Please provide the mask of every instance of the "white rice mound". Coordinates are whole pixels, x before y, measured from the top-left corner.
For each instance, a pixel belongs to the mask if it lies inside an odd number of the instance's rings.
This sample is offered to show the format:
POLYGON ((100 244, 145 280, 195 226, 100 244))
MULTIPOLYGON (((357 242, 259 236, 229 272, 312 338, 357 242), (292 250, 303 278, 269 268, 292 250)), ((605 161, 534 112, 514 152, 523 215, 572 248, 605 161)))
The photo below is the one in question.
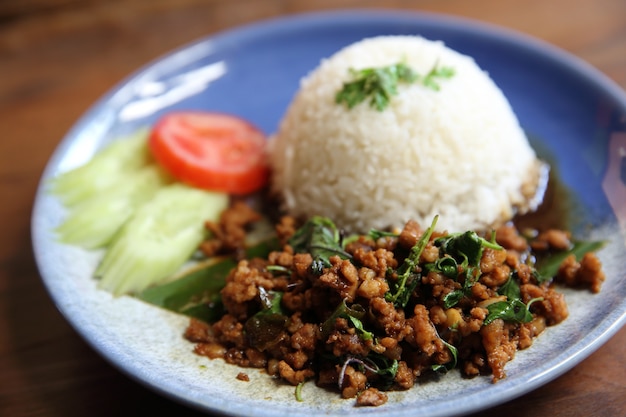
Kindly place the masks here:
POLYGON ((349 232, 366 232, 372 228, 402 227, 407 220, 415 219, 424 227, 429 226, 434 216, 439 215, 437 229, 450 231, 484 230, 510 220, 516 212, 532 208, 539 177, 539 162, 506 98, 488 75, 470 58, 448 48, 441 42, 414 36, 381 36, 363 40, 348 46, 326 59, 304 79, 269 146, 269 157, 273 172, 270 189, 280 197, 285 212, 300 218, 320 215, 329 217, 340 227, 349 232), (344 83, 353 80, 350 70, 385 66, 403 62, 423 76, 435 66, 454 68, 455 74, 450 78, 438 80, 439 92, 418 83, 398 85, 398 95, 392 96, 389 106, 383 111, 376 110, 366 101, 350 109, 334 100, 344 83))

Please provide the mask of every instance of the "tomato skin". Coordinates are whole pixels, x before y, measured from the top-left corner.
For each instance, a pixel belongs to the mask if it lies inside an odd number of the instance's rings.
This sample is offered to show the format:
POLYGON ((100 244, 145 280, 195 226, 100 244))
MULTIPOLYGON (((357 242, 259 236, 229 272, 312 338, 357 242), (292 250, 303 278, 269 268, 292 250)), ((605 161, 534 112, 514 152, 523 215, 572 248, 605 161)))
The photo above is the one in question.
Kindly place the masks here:
POLYGON ((199 111, 185 111, 166 114, 154 125, 149 138, 149 147, 156 161, 178 180, 199 188, 239 195, 251 193, 260 189, 268 182, 269 170, 265 156, 266 137, 260 130, 247 121, 230 114, 199 111))

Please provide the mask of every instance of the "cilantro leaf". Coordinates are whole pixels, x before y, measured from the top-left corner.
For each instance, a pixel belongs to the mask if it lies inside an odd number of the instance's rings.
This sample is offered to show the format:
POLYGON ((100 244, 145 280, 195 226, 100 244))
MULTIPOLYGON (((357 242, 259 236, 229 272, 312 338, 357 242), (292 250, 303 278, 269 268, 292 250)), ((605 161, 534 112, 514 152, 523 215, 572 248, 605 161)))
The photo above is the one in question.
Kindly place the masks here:
POLYGON ((451 78, 455 73, 454 69, 449 67, 438 67, 436 64, 423 79, 422 84, 436 91, 440 91, 440 86, 435 79, 439 78, 451 78))
POLYGON ((436 91, 440 89, 436 79, 453 77, 455 69, 448 67, 439 67, 435 65, 426 76, 421 76, 403 62, 378 68, 369 68, 358 70, 351 69, 352 81, 344 82, 342 89, 335 96, 336 103, 345 105, 350 109, 363 102, 369 98, 369 105, 379 111, 383 110, 388 106, 392 96, 398 95, 397 87, 399 83, 411 84, 419 80, 423 85, 436 91))

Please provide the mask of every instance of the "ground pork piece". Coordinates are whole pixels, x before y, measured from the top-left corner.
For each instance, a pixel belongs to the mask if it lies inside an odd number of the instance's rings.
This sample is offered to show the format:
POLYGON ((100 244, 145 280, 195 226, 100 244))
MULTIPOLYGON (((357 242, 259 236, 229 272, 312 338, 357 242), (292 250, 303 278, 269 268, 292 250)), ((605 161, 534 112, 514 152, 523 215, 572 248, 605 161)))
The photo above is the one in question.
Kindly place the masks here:
POLYGON ((255 368, 265 368, 267 364, 267 358, 265 353, 253 348, 247 348, 244 352, 245 356, 248 361, 248 365, 247 366, 255 368))
POLYGON ((390 268, 393 269, 397 268, 398 263, 395 258, 394 253, 388 250, 380 248, 375 250, 369 250, 359 247, 353 252, 354 262, 370 269, 374 271, 378 277, 384 278, 390 268))
POLYGON ((345 247, 345 251, 353 255, 357 250, 370 251, 374 251, 377 247, 376 242, 370 237, 366 235, 359 235, 357 238, 348 242, 345 247))
POLYGON ((301 370, 305 368, 309 363, 310 359, 310 355, 300 350, 296 350, 283 355, 283 360, 289 364, 294 370, 301 370))
POLYGON ((466 316, 461 309, 457 308, 444 309, 439 306, 433 306, 430 310, 430 314, 431 320, 435 325, 440 326, 440 325, 452 330, 462 336, 465 337, 472 333, 478 332, 482 326, 484 320, 487 314, 487 310, 484 308, 476 307, 471 309, 469 316, 466 316))
POLYGON ((488 248, 484 248, 480 263, 480 269, 482 274, 480 278, 481 282, 490 287, 497 287, 503 285, 508 280, 511 270, 509 266, 505 263, 507 258, 507 250, 499 250, 488 248))
POLYGON ((409 220, 405 225, 398 237, 398 245, 406 249, 410 249, 416 245, 423 233, 423 231, 419 223, 414 220, 409 220))
POLYGON ((365 267, 361 267, 358 272, 360 281, 360 284, 357 290, 357 295, 366 299, 371 299, 377 297, 383 297, 389 290, 389 286, 386 279, 378 277, 374 271, 365 267))
POLYGON ((239 322, 236 318, 226 313, 223 317, 212 325, 212 330, 216 339, 222 343, 233 345, 238 348, 242 348, 246 346, 246 343, 243 331, 243 324, 239 322))
POLYGON ((532 267, 523 263, 519 263, 515 269, 517 278, 518 278, 520 284, 525 284, 529 283, 536 282, 536 278, 533 272, 532 267))
POLYGON ((268 260, 271 265, 281 266, 288 269, 292 267, 293 263, 293 259, 294 255, 291 251, 272 251, 268 256, 268 260))
POLYGON ((477 332, 461 338, 459 342, 456 344, 458 355, 458 361, 463 375, 468 376, 476 376, 480 374, 489 374, 491 372, 487 364, 486 357, 480 332, 477 332))
POLYGON ((540 233, 535 239, 533 239, 530 244, 532 249, 536 251, 557 250, 568 250, 571 246, 571 234, 567 231, 556 229, 550 229, 540 233))
POLYGON ((461 284, 457 281, 449 278, 445 278, 441 284, 436 284, 432 286, 431 293, 432 296, 437 299, 443 299, 445 296, 454 291, 461 288, 461 284))
POLYGON ((370 300, 369 308, 374 326, 384 330, 385 334, 399 341, 403 340, 406 336, 412 332, 411 326, 408 325, 405 320, 405 315, 403 310, 397 310, 392 303, 387 301, 382 297, 376 297, 370 300))
POLYGON ((282 302, 282 306, 291 311, 302 311, 306 309, 306 293, 304 292, 305 288, 303 283, 299 283, 292 291, 284 292, 281 302, 282 302))
POLYGON ((448 328, 447 323, 448 318, 445 310, 442 306, 436 305, 431 307, 429 311, 430 318, 431 322, 435 325, 440 325, 438 326, 444 325, 448 328))
POLYGON ((298 253, 293 255, 293 265, 295 277, 300 278, 308 278, 309 274, 309 270, 311 265, 313 261, 311 254, 307 253, 302 254, 298 253))
POLYGON ((520 286, 520 291, 522 299, 526 304, 533 299, 541 299, 531 304, 531 310, 538 309, 540 315, 544 317, 547 325, 551 326, 559 323, 566 319, 569 314, 567 305, 563 294, 550 287, 544 286, 539 286, 531 284, 525 284, 520 286))
POLYGON ((580 262, 577 262, 574 255, 569 255, 561 264, 556 276, 556 280, 572 287, 585 287, 594 293, 600 292, 603 283, 605 279, 605 274, 602 268, 602 264, 596 254, 592 253, 586 253, 583 257, 580 262))
POLYGON ((528 245, 527 241, 524 237, 520 235, 517 229, 513 224, 507 224, 500 227, 496 230, 496 242, 506 249, 512 250, 518 252, 524 252, 528 250, 528 245))
POLYGON ((305 310, 314 317, 318 317, 320 321, 322 321, 329 317, 336 308, 343 300, 336 291, 322 286, 313 286, 304 291, 305 310))
POLYGON ((236 377, 238 380, 246 382, 249 382, 250 380, 249 376, 245 373, 241 372, 239 372, 236 377))
POLYGON ((354 328, 350 327, 347 320, 343 318, 336 318, 334 326, 334 330, 330 333, 325 342, 328 347, 332 349, 332 352, 335 357, 340 357, 346 355, 365 357, 367 356, 370 350, 368 345, 356 332, 354 328))
POLYGON ((214 340, 212 335, 211 326, 207 323, 203 321, 199 320, 195 318, 191 318, 189 322, 188 326, 185 331, 184 336, 186 339, 194 343, 205 342, 209 342, 214 340))
POLYGON ((430 319, 428 310, 423 304, 417 304, 414 308, 414 315, 406 320, 409 325, 413 328, 412 337, 407 339, 407 341, 417 347, 428 356, 432 356, 437 353, 442 352, 447 349, 440 338, 433 324, 430 319))
POLYGON ((462 369, 463 374, 470 377, 480 375, 483 371, 486 365, 486 360, 484 355, 480 353, 476 353, 471 356, 469 360, 463 362, 462 369))
POLYGON ((200 249, 208 256, 214 256, 218 254, 242 252, 245 248, 245 241, 247 232, 245 227, 261 219, 261 215, 250 207, 249 205, 241 201, 237 201, 231 206, 223 211, 218 222, 207 221, 204 226, 210 233, 210 238, 200 244, 200 249))
POLYGON ((478 282, 471 287, 471 292, 472 298, 479 302, 482 300, 487 300, 494 297, 495 293, 494 291, 482 283, 478 282))
POLYGON ((400 388, 405 389, 409 389, 413 387, 415 383, 415 378, 412 370, 408 366, 405 361, 398 361, 398 369, 394 379, 394 381, 400 388))
POLYGON ((496 319, 482 328, 480 332, 482 337, 482 341, 487 357, 487 362, 493 374, 493 381, 495 382, 506 377, 504 369, 506 363, 513 359, 516 351, 516 343, 511 341, 509 329, 502 319, 496 319))
POLYGON ((326 363, 322 363, 320 369, 318 370, 316 384, 319 386, 324 386, 328 387, 332 386, 337 387, 339 378, 339 375, 341 367, 339 366, 331 366, 326 363))
POLYGON ((377 347, 383 346, 384 350, 378 352, 382 354, 386 357, 393 360, 400 360, 402 356, 402 347, 395 338, 391 337, 382 337, 377 344, 373 344, 372 346, 373 351, 377 347))
POLYGON ((481 274, 480 281, 488 287, 495 288, 499 287, 505 284, 508 280, 510 276, 511 270, 508 265, 504 264, 499 265, 495 266, 487 273, 481 274))
POLYGON ((414 378, 417 378, 422 375, 428 373, 432 371, 432 358, 424 353, 414 348, 404 350, 402 357, 413 374, 414 378))
POLYGON ((379 406, 384 404, 388 401, 388 396, 384 393, 373 387, 370 387, 361 392, 357 397, 356 402, 357 406, 379 406))
POLYGON ((420 263, 432 263, 438 260, 440 253, 440 248, 435 245, 431 241, 426 244, 420 256, 420 263))
POLYGON ((422 277, 422 283, 426 285, 444 285, 446 278, 447 280, 446 276, 439 272, 432 270, 422 277))
POLYGON ((212 343, 197 343, 194 347, 193 352, 201 356, 205 356, 211 359, 224 358, 225 354, 226 354, 227 350, 222 344, 218 343, 212 343))
POLYGON ((215 339, 211 326, 204 322, 194 318, 191 318, 188 326, 183 336, 188 340, 196 344, 194 347, 194 353, 214 359, 219 358, 223 358, 226 352, 226 348, 215 339))
POLYGON ((224 359, 226 363, 236 365, 243 367, 248 367, 249 362, 243 351, 239 349, 235 348, 229 348, 224 355, 224 359))
POLYGON ((286 361, 282 360, 278 362, 278 373, 280 377, 292 385, 297 385, 302 382, 314 376, 315 372, 311 369, 294 370, 286 361))
POLYGON ((269 276, 256 268, 252 268, 247 260, 242 260, 238 264, 229 274, 226 280, 226 284, 221 291, 221 295, 225 310, 231 315, 241 320, 247 318, 250 308, 249 302, 256 300, 259 293, 259 286, 269 291, 274 288, 275 281, 269 276))
POLYGON ((384 236, 377 239, 376 238, 375 247, 378 249, 384 249, 389 251, 393 251, 397 248, 398 244, 398 238, 394 236, 384 236))
POLYGON ((305 324, 302 318, 302 311, 297 311, 290 316, 286 324, 285 330, 291 335, 292 335, 299 331, 305 324))
POLYGON ((482 256, 480 260, 480 267, 482 274, 492 272, 496 268, 501 266, 505 263, 507 255, 507 250, 500 250, 489 248, 488 247, 483 249, 482 256))
POLYGON ((288 216, 283 216, 275 226, 275 230, 277 234, 278 239, 282 246, 286 245, 288 240, 293 236, 298 227, 295 218, 288 216))
POLYGON ((340 376, 340 388, 342 392, 342 396, 344 399, 356 397, 358 393, 363 391, 366 387, 367 382, 367 378, 365 374, 356 370, 351 365, 346 366, 342 376, 340 376))
POLYGON ((483 325, 484 321, 488 314, 488 309, 479 307, 475 307, 470 310, 469 317, 465 317, 465 319, 461 322, 457 328, 457 330, 461 336, 466 337, 473 333, 479 332, 483 325))
POLYGON ((292 334, 290 339, 291 347, 298 350, 302 350, 312 352, 315 350, 319 334, 318 330, 318 326, 312 323, 305 323, 296 331, 292 334))
POLYGON ((353 301, 359 284, 358 272, 355 266, 348 260, 341 259, 339 256, 331 256, 329 260, 332 266, 325 271, 316 281, 317 284, 335 291, 339 294, 341 298, 349 302, 353 301))
POLYGON ((520 328, 518 334, 518 349, 521 350, 525 349, 531 346, 534 340, 545 328, 545 318, 540 316, 535 316, 531 322, 525 323, 520 323, 520 328))
POLYGON ((580 263, 576 259, 575 255, 571 254, 564 259, 559 266, 557 274, 555 277, 556 280, 565 284, 569 286, 574 286, 576 282, 576 274, 580 267, 580 263))

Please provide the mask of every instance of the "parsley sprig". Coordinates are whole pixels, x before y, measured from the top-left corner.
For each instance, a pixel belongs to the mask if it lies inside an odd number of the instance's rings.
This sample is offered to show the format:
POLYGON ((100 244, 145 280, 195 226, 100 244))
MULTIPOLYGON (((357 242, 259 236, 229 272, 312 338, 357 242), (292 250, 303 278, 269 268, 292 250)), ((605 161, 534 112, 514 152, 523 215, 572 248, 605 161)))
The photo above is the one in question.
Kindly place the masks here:
POLYGON ((379 111, 384 110, 389 104, 391 97, 398 94, 398 84, 403 83, 410 84, 419 82, 426 87, 436 91, 440 89, 438 79, 451 78, 455 72, 452 67, 440 67, 436 64, 427 74, 422 76, 404 63, 399 63, 377 68, 368 68, 359 70, 349 69, 354 79, 343 84, 343 88, 336 94, 335 101, 339 104, 344 104, 350 109, 369 98, 369 105, 379 111))

